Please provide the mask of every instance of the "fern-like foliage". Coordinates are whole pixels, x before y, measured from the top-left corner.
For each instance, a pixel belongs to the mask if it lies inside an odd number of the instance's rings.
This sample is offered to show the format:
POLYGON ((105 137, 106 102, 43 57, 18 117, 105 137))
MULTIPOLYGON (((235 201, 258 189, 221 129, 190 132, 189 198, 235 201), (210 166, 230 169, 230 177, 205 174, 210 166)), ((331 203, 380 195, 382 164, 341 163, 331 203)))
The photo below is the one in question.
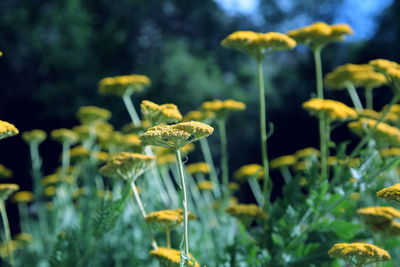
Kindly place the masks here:
POLYGON ((79 258, 81 247, 79 240, 79 232, 77 228, 70 229, 66 232, 62 232, 58 234, 56 243, 53 247, 49 260, 50 266, 55 267, 61 267, 76 266, 79 258))

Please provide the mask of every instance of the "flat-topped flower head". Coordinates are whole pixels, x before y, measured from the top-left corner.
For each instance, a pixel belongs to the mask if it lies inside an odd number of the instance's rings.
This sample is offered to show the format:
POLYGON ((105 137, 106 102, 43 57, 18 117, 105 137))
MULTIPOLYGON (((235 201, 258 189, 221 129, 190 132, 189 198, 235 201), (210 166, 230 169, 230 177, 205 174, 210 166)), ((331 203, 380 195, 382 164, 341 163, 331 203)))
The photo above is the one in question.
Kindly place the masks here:
POLYGON ((9 169, 3 165, 1 163, 0 165, 0 178, 11 178, 13 174, 13 172, 9 169))
POLYGON ((90 151, 86 148, 83 146, 76 146, 70 149, 70 154, 71 162, 77 162, 89 159, 90 155, 90 151))
POLYGON ((345 24, 339 24, 329 25, 323 22, 317 22, 310 25, 293 30, 288 32, 288 36, 292 38, 298 42, 304 44, 308 46, 312 49, 321 49, 328 44, 336 41, 340 41, 344 40, 345 36, 353 33, 353 31, 349 25, 345 24))
POLYGON ((398 210, 392 207, 380 206, 371 206, 373 207, 368 207, 359 209, 357 210, 357 214, 368 224, 376 225, 377 224, 387 223, 391 221, 396 218, 400 218, 400 210, 398 210))
POLYGON ((340 258, 345 260, 356 264, 356 266, 363 266, 367 264, 375 263, 389 260, 391 257, 387 251, 380 248, 372 244, 364 243, 337 243, 327 252, 331 257, 340 258))
POLYGON ((16 193, 11 197, 12 201, 21 203, 23 202, 25 203, 32 202, 34 198, 34 194, 32 192, 28 191, 20 191, 16 193))
POLYGON ((43 142, 47 137, 47 135, 45 131, 38 129, 34 129, 34 130, 22 132, 22 139, 28 144, 39 144, 43 142))
POLYGON ((107 95, 113 95, 122 97, 126 93, 130 94, 136 92, 140 92, 142 91, 151 84, 151 80, 147 76, 143 75, 126 75, 122 76, 119 76, 103 78, 99 83, 99 90, 100 94, 107 95))
POLYGON ((63 174, 57 172, 46 176, 41 179, 41 184, 45 186, 52 185, 59 183, 64 183, 73 184, 75 183, 75 179, 73 176, 69 175, 63 174))
POLYGON ((343 121, 355 119, 358 117, 357 111, 354 109, 340 102, 332 100, 325 99, 313 98, 303 103, 302 106, 305 109, 313 116, 318 117, 321 113, 325 114, 330 121, 343 121))
MULTIPOLYGON (((155 256, 160 262, 162 266, 180 266, 181 255, 181 251, 174 249, 162 247, 157 247, 159 248, 150 251, 150 255, 155 256)), ((189 258, 190 258, 187 262, 188 266, 199 267, 200 267, 200 264, 196 262, 191 254, 188 254, 189 258)))
POLYGON ((63 143, 73 144, 77 142, 78 140, 78 135, 73 131, 69 129, 61 128, 63 129, 58 129, 51 131, 51 135, 52 139, 58 142, 63 143))
POLYGON ((109 110, 102 108, 94 106, 83 106, 79 108, 77 113, 77 117, 82 124, 91 124, 95 122, 101 121, 105 121, 109 120, 111 116, 111 112, 109 110))
POLYGON ((111 177, 120 178, 127 180, 132 182, 138 178, 146 169, 150 167, 153 162, 154 162, 156 157, 137 153, 120 152, 111 156, 105 165, 99 170, 102 175, 111 177))
POLYGON ((211 124, 214 120, 216 115, 215 114, 214 112, 206 110, 192 110, 194 111, 189 111, 183 118, 182 120, 185 121, 197 121, 202 122, 207 124, 211 124))
POLYGON ((187 167, 188 172, 193 175, 193 174, 200 173, 206 174, 210 173, 211 168, 210 167, 207 163, 203 162, 200 162, 196 163, 188 164, 187 167))
POLYGON ((19 186, 16 184, 0 184, 0 201, 4 201, 7 200, 10 195, 16 191, 19 190, 19 186))
MULTIPOLYGON (((163 231, 170 231, 175 228, 182 223, 184 219, 183 214, 183 210, 181 209, 177 209, 173 210, 163 210, 152 212, 148 214, 147 215, 145 219, 148 223, 152 223, 153 224, 159 229, 163 231)), ((188 217, 189 221, 197 218, 193 213, 189 212, 188 217)))
POLYGON ((225 47, 230 48, 244 52, 257 59, 261 59, 264 54, 269 52, 273 52, 281 50, 286 50, 293 49, 296 45, 296 41, 291 38, 285 34, 280 33, 276 32, 260 33, 249 31, 237 31, 227 36, 224 40, 221 41, 221 45, 225 47))
POLYGON ((253 177, 258 179, 262 179, 264 174, 263 168, 261 165, 257 164, 248 164, 241 167, 237 170, 236 170, 234 174, 234 178, 239 181, 245 181, 253 177))
POLYGON ((192 121, 190 122, 183 122, 171 125, 161 125, 149 128, 145 133, 140 136, 143 145, 159 146, 176 150, 182 148, 183 146, 193 142, 197 140, 208 136, 212 133, 214 129, 210 126, 200 122, 192 121))
POLYGON ((393 200, 399 202, 400 202, 400 184, 396 184, 396 185, 391 186, 383 189, 377 192, 377 196, 383 198, 387 200, 393 200))
POLYGON ((209 191, 213 190, 213 183, 210 181, 203 180, 205 181, 201 181, 197 183, 197 186, 199 190, 204 191, 209 191))
MULTIPOLYGON (((372 132, 372 136, 379 144, 386 145, 399 146, 400 142, 400 131, 399 129, 388 124, 383 122, 380 122, 373 133, 372 132)), ((361 119, 354 122, 350 122, 348 125, 349 129, 357 135, 362 137, 365 133, 365 131, 374 128, 377 122, 376 120, 366 119, 361 119)))
POLYGON ((235 205, 230 205, 226 210, 227 213, 243 222, 246 225, 252 222, 253 220, 258 219, 265 219, 267 218, 267 214, 258 206, 254 204, 233 204, 235 205))
POLYGON ((380 155, 384 158, 389 157, 395 157, 400 156, 400 148, 383 148, 385 149, 380 149, 379 151, 380 155))
POLYGON ((387 74, 388 71, 393 68, 398 68, 399 66, 399 64, 395 62, 389 60, 383 59, 376 59, 369 61, 369 64, 377 71, 382 73, 387 74))
MULTIPOLYGON (((381 118, 382 114, 383 113, 370 109, 362 109, 364 110, 359 110, 357 111, 359 115, 360 118, 366 118, 375 120, 379 120, 381 118)), ((393 113, 389 112, 390 113, 386 114, 384 121, 387 122, 391 122, 396 123, 398 120, 398 116, 393 113)))
POLYGON ((143 116, 144 120, 150 121, 152 125, 174 123, 178 122, 182 120, 182 116, 177 106, 173 104, 167 104, 159 105, 148 100, 144 100, 141 104, 141 112, 143 116))
POLYGON ((19 130, 12 124, 5 121, 0 120, 0 139, 2 139, 10 137, 18 134, 19 132, 19 130))
POLYGON ((284 155, 286 156, 281 156, 270 161, 270 165, 271 169, 277 169, 283 167, 288 167, 294 165, 297 161, 297 157, 294 155, 284 155))
POLYGON ((302 159, 311 157, 316 156, 318 157, 320 155, 320 151, 315 148, 311 147, 306 148, 295 151, 295 155, 297 159, 302 159))
POLYGON ((242 111, 246 109, 246 104, 242 102, 237 101, 230 99, 226 100, 216 100, 203 102, 201 106, 201 109, 205 111, 213 112, 216 116, 217 119, 224 119, 231 114, 237 112, 242 111))

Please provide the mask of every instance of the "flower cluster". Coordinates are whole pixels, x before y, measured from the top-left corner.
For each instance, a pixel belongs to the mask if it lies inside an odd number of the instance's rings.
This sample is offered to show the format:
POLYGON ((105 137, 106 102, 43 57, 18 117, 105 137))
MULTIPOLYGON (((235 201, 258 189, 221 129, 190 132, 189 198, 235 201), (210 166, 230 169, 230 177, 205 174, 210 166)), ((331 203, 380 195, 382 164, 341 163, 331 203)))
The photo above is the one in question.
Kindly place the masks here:
POLYGON ((340 102, 332 100, 314 98, 307 101, 302 104, 302 107, 308 111, 312 115, 318 117, 320 113, 325 114, 330 121, 343 121, 350 120, 354 119, 358 117, 357 111, 340 102))
POLYGON ((377 192, 377 196, 383 198, 387 200, 394 200, 398 202, 400 202, 400 184, 396 184, 396 185, 391 186, 383 189, 377 192))
POLYGON ((27 144, 36 143, 34 144, 39 144, 43 142, 46 139, 47 135, 43 130, 37 129, 33 129, 35 130, 27 131, 22 133, 22 138, 27 144))
POLYGON ((361 266, 365 264, 375 263, 391 259, 391 257, 387 251, 380 248, 374 245, 366 243, 337 243, 329 250, 328 254, 332 257, 341 258, 347 261, 357 264, 361 266))
POLYGON ((237 101, 230 99, 226 100, 216 100, 203 102, 201 106, 201 109, 207 112, 213 112, 216 116, 217 119, 224 119, 231 114, 235 112, 242 111, 246 109, 246 104, 242 102, 237 101))
POLYGON ((203 180, 205 181, 201 181, 197 183, 197 185, 199 189, 200 190, 204 191, 208 191, 213 189, 213 185, 211 181, 209 181, 203 180))
POLYGON ((119 76, 103 78, 99 83, 99 90, 100 94, 122 96, 127 93, 140 92, 144 90, 148 86, 152 83, 148 76, 142 75, 125 75, 123 76, 119 76))
POLYGON ((187 165, 187 169, 190 174, 201 173, 205 174, 209 173, 211 169, 209 165, 207 163, 203 162, 197 162, 199 163, 195 163, 189 164, 187 165))
POLYGON ((286 156, 281 156, 270 161, 270 165, 271 169, 276 169, 287 166, 291 166, 295 164, 297 161, 297 157, 293 155, 284 155, 286 156))
POLYGON ((0 120, 0 139, 2 139, 16 135, 19 133, 18 129, 12 124, 5 121, 0 120))
POLYGON ((144 100, 141 104, 141 112, 145 120, 150 121, 152 125, 165 124, 170 123, 174 123, 178 122, 182 120, 182 116, 177 106, 173 104, 167 104, 159 105, 148 100, 144 100))
MULTIPOLYGON (((163 266, 178 266, 180 263, 181 256, 181 252, 179 250, 168 248, 162 247, 158 248, 150 251, 150 254, 154 256, 161 262, 163 266)), ((196 262, 193 258, 191 254, 188 255, 191 259, 188 260, 188 266, 200 267, 200 264, 196 262)))
POLYGON ((239 181, 244 181, 249 179, 253 177, 258 179, 262 179, 264 173, 263 168, 261 165, 257 164, 249 164, 241 167, 237 170, 236 170, 234 174, 234 178, 239 181))
POLYGON ((83 106, 81 107, 80 107, 77 113, 77 117, 82 124, 91 124, 100 121, 106 121, 111 118, 111 113, 108 109, 101 108, 94 106, 83 106))
POLYGON ((16 184, 0 184, 0 201, 3 201, 7 200, 10 195, 14 192, 18 190, 19 190, 19 186, 16 184))
MULTIPOLYGON (((174 210, 162 210, 149 213, 146 217, 145 220, 150 223, 155 224, 157 228, 161 229, 163 231, 169 231, 175 228, 182 223, 184 219, 183 214, 183 210, 181 209, 176 209, 174 210)), ((194 213, 189 212, 187 217, 191 220, 198 218, 193 214, 194 213)))
MULTIPOLYGON (((377 125, 376 129, 372 133, 373 138, 379 142, 379 143, 397 146, 400 144, 400 131, 398 128, 391 126, 386 123, 382 122, 377 125)), ((378 122, 375 120, 365 119, 361 119, 354 122, 350 122, 348 125, 351 131, 360 136, 364 136, 365 129, 373 129, 378 122)))
POLYGON ((63 143, 73 144, 77 142, 78 140, 78 136, 74 131, 67 129, 63 128, 61 129, 57 129, 52 131, 51 134, 52 139, 53 139, 58 142, 63 143))
POLYGON ((230 215, 235 217, 239 219, 239 220, 243 222, 248 223, 254 220, 255 219, 265 219, 267 218, 267 214, 258 206, 254 204, 233 204, 235 205, 230 205, 226 210, 230 215))

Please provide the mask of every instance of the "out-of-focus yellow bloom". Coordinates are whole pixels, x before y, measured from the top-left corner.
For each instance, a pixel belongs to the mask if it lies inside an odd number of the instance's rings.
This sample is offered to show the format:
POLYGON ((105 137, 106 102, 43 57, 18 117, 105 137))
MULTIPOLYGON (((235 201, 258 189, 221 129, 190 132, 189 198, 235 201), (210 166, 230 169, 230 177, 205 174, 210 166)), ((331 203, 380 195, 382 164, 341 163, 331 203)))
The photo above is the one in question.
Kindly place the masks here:
POLYGON ((4 56, 3 55, 3 52, 1 50, 0 52, 0 57, 4 56))
POLYGON ((292 38, 298 42, 304 44, 308 46, 312 49, 321 49, 328 44, 332 42, 344 40, 345 35, 353 34, 353 30, 349 25, 345 24, 341 24, 329 25, 323 22, 317 22, 310 25, 293 30, 288 32, 288 36, 292 38))
POLYGON ((256 219, 266 219, 267 215, 261 208, 254 204, 237 204, 229 206, 226 210, 228 214, 237 218, 244 223, 247 224, 251 222, 256 219))
POLYGON ((42 185, 46 185, 45 186, 56 184, 60 182, 65 182, 69 184, 73 184, 75 181, 74 177, 70 175, 63 175, 59 173, 55 173, 45 176, 41 181, 42 185))
POLYGON ((281 156, 270 161, 270 165, 271 169, 277 169, 283 167, 290 166, 294 165, 297 161, 297 159, 295 155, 284 155, 286 156, 281 156))
POLYGON ((143 145, 159 146, 174 149, 176 150, 179 149, 185 145, 193 142, 199 139, 209 136, 214 130, 211 126, 200 122, 193 121, 189 122, 185 122, 179 123, 172 125, 161 125, 149 128, 145 133, 140 136, 143 145))
POLYGON ((213 189, 213 185, 211 181, 201 181, 197 183, 197 185, 199 189, 200 190, 205 191, 209 191, 213 189))
POLYGON ((363 208, 357 210, 357 214, 368 224, 373 224, 371 225, 386 223, 391 221, 396 218, 400 218, 400 210, 398 210, 392 207, 374 206, 373 207, 369 207, 363 208))
POLYGON ((43 130, 37 129, 33 129, 35 130, 27 131, 22 133, 22 138, 27 144, 36 143, 34 144, 39 144, 43 142, 46 139, 47 135, 43 130))
POLYGON ((295 172, 298 172, 305 171, 311 168, 312 164, 311 162, 307 160, 302 160, 304 161, 299 161, 295 164, 293 166, 293 170, 294 168, 295 172))
POLYGON ((399 64, 395 62, 389 60, 383 59, 376 59, 369 61, 369 63, 376 71, 387 74, 388 70, 389 70, 393 68, 398 68, 399 66, 399 64))
POLYGON ((90 151, 86 148, 83 146, 77 146, 70 149, 70 157, 72 162, 76 162, 88 159, 90 155, 90 151))
POLYGON ((327 252, 331 257, 340 258, 354 263, 359 266, 363 266, 367 264, 375 263, 391 259, 391 257, 387 251, 380 248, 374 245, 366 243, 337 243, 327 252))
MULTIPOLYGON (((170 231, 175 228, 182 223, 184 219, 183 214, 183 210, 181 209, 178 209, 174 210, 163 210, 152 212, 148 214, 147 215, 145 219, 148 223, 152 223, 153 224, 158 228, 163 231, 170 231)), ((197 218, 193 213, 189 212, 188 217, 189 221, 197 218)))
POLYGON ((351 168, 354 167, 358 166, 361 164, 361 160, 360 158, 344 159, 339 159, 335 156, 332 156, 328 157, 328 165, 330 166, 334 166, 338 164, 344 165, 342 164, 347 164, 347 166, 351 168))
POLYGON ((0 139, 2 139, 10 137, 18 134, 19 132, 19 130, 12 124, 5 121, 0 120, 0 139))
POLYGON ((239 184, 234 182, 230 182, 228 185, 228 189, 231 191, 237 191, 240 187, 240 185, 239 184))
POLYGON ((127 124, 122 127, 121 132, 125 134, 141 134, 145 132, 148 128, 152 126, 150 121, 146 120, 143 120, 138 123, 139 124, 129 123, 127 124))
MULTIPOLYGON (((357 111, 359 115, 360 118, 366 118, 370 119, 379 120, 382 115, 382 113, 369 109, 365 109, 357 111)), ((391 122, 395 122, 399 120, 399 117, 395 114, 391 112, 389 112, 385 117, 384 121, 391 122)))
POLYGON ((45 190, 43 192, 45 196, 51 197, 55 195, 57 191, 56 187, 54 186, 49 186, 43 189, 45 190))
POLYGON ((112 192, 108 190, 98 190, 97 192, 97 196, 100 198, 112 200, 113 196, 112 192))
POLYGON ((123 76, 119 76, 103 78, 99 83, 99 90, 100 94, 109 95, 123 96, 125 93, 129 93, 140 92, 142 91, 151 84, 151 80, 147 76, 143 75, 127 75, 123 76))
POLYGON ((263 168, 261 165, 257 164, 249 164, 241 167, 237 170, 236 170, 234 174, 234 178, 239 181, 244 181, 253 177, 259 179, 261 179, 262 178, 264 173, 263 168))
POLYGON ((187 169, 190 174, 201 173, 205 174, 210 173, 211 168, 210 167, 207 163, 203 162, 197 162, 199 163, 195 163, 189 164, 187 165, 187 169))
POLYGON ((120 178, 131 181, 132 182, 138 177, 148 168, 149 168, 152 163, 155 159, 155 157, 147 155, 136 153, 121 152, 110 157, 110 158, 104 166, 100 168, 100 173, 105 176, 120 178))
MULTIPOLYGON (((180 258, 181 252, 178 250, 162 247, 158 247, 157 249, 153 250, 150 251, 150 255, 155 256, 160 262, 162 266, 179 266, 180 262, 180 258)), ((188 266, 200 267, 200 264, 193 260, 193 255, 189 254, 190 259, 186 262, 188 262, 188 266)))
POLYGON ((33 240, 33 236, 31 234, 25 233, 20 233, 16 235, 15 234, 14 239, 17 241, 25 243, 31 243, 33 240))
POLYGON ((106 121, 111 118, 111 113, 109 110, 102 108, 94 106, 83 106, 79 108, 77 113, 77 117, 82 124, 91 124, 95 122, 102 121, 106 121))
POLYGON ((14 192, 18 190, 19 190, 19 186, 16 184, 0 184, 0 200, 3 201, 7 200, 10 195, 14 192))
POLYGON ((350 198, 354 201, 358 201, 359 200, 361 196, 360 193, 354 192, 355 193, 351 193, 350 198))
POLYGON ((13 174, 13 172, 9 169, 4 166, 5 165, 0 164, 0 178, 11 178, 13 174))
POLYGON ((174 123, 178 122, 182 120, 182 116, 177 106, 173 104, 167 104, 159 105, 153 102, 147 100, 143 100, 141 104, 141 112, 145 120, 150 121, 152 125, 174 123))
POLYGON ((231 113, 242 111, 246 109, 246 104, 242 102, 237 101, 230 99, 226 100, 216 100, 203 102, 201 106, 201 109, 205 111, 212 112, 215 114, 217 119, 226 119, 231 113))
POLYGON ((189 112, 183 117, 182 121, 199 121, 207 124, 211 124, 215 118, 215 113, 211 111, 201 110, 194 110, 189 112))
POLYGON ((286 50, 293 49, 296 45, 296 41, 291 38, 285 34, 274 32, 262 33, 258 33, 250 31, 237 31, 227 36, 224 40, 221 41, 221 45, 225 47, 230 48, 244 52, 258 60, 262 58, 265 53, 269 52, 273 52, 281 50, 286 50))
MULTIPOLYGON (((400 145, 400 131, 399 129, 388 124, 383 122, 380 122, 372 134, 373 138, 380 143, 389 145, 398 146, 400 145)), ((370 130, 370 129, 374 128, 377 122, 376 120, 366 119, 361 119, 357 121, 349 123, 348 126, 351 131, 360 136, 364 135, 366 129, 370 130)))
POLYGON ((320 154, 319 150, 316 149, 312 147, 307 147, 309 148, 306 148, 299 150, 295 152, 295 155, 297 159, 301 159, 313 156, 319 156, 320 154))
POLYGON ((75 144, 78 140, 78 135, 73 131, 68 129, 62 128, 63 129, 58 129, 51 131, 51 135, 52 139, 58 142, 63 143, 75 144))
POLYGON ((15 240, 11 240, 8 242, 1 242, 0 245, 0 257, 3 259, 8 257, 9 255, 9 249, 10 251, 10 252, 15 253, 13 252, 21 248, 20 243, 15 240))
MULTIPOLYGON (((159 165, 164 165, 174 163, 176 163, 176 159, 175 150, 173 149, 162 147, 156 147, 155 150, 156 151, 157 163, 159 165)), ((184 146, 180 149, 181 151, 182 156, 184 156, 191 152, 195 149, 195 147, 193 143, 191 143, 184 146)))
POLYGON ((400 184, 396 184, 396 185, 391 186, 383 189, 377 192, 377 196, 383 198, 387 200, 394 200, 398 202, 400 202, 400 184))
POLYGON ((16 193, 11 197, 12 201, 17 202, 29 202, 33 201, 34 197, 34 194, 32 192, 28 191, 20 191, 16 193))
POLYGON ((303 103, 302 106, 305 109, 310 113, 310 115, 318 117, 321 113, 325 114, 330 121, 343 121, 350 120, 354 119, 358 117, 358 115, 355 109, 351 108, 344 104, 340 102, 332 100, 325 99, 313 98, 303 103))
POLYGON ((81 188, 77 188, 74 192, 73 190, 72 197, 74 199, 76 199, 84 195, 86 195, 87 191, 84 187, 79 187, 81 188))
POLYGON ((400 148, 384 148, 386 149, 382 149, 379 151, 382 157, 392 157, 399 156, 400 154, 400 148))

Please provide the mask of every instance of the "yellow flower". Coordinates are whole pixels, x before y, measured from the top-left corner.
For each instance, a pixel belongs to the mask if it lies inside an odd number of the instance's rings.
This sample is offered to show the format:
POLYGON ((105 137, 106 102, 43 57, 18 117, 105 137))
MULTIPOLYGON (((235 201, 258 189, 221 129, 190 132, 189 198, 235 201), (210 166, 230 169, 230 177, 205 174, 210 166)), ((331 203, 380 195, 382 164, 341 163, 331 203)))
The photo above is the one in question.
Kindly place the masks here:
POLYGON ((10 195, 14 192, 18 190, 19 190, 19 186, 16 184, 0 184, 0 200, 3 201, 7 200, 10 195))
POLYGON ((201 181, 197 183, 197 185, 199 189, 200 190, 204 191, 208 191, 213 189, 213 185, 211 181, 201 181))
POLYGON ((207 163, 203 162, 197 162, 199 163, 188 164, 187 167, 188 172, 193 175, 193 174, 197 173, 201 173, 205 174, 210 173, 211 168, 210 167, 207 163))
POLYGON ((0 139, 2 139, 10 137, 18 134, 19 132, 17 128, 12 124, 5 121, 0 120, 0 139))
MULTIPOLYGON (((179 266, 180 262, 180 258, 181 252, 178 250, 172 249, 170 248, 160 247, 158 248, 150 251, 150 255, 154 256, 159 260, 163 267, 164 266, 179 266)), ((190 259, 188 261, 188 266, 200 267, 200 264, 196 262, 191 254, 189 254, 190 259)))
POLYGON ((392 157, 399 156, 400 154, 400 148, 384 148, 386 149, 382 149, 379 151, 381 156, 384 157, 392 157))
POLYGON ((311 168, 312 164, 311 162, 307 160, 308 161, 302 160, 304 161, 298 161, 293 167, 293 169, 297 172, 299 172, 307 170, 310 168, 311 168))
POLYGON ((387 74, 388 71, 393 68, 398 68, 399 66, 399 64, 395 62, 389 60, 383 59, 377 59, 369 61, 369 64, 377 71, 382 73, 387 74))
POLYGON ((255 219, 266 219, 267 215, 261 208, 254 204, 233 204, 235 205, 230 205, 226 210, 226 212, 242 221, 243 223, 248 224, 254 220, 255 219))
POLYGON ((396 218, 400 218, 400 210, 398 210, 392 207, 372 206, 373 207, 362 208, 357 210, 357 214, 368 224, 380 224, 389 222, 396 218))
POLYGON ((307 101, 302 104, 302 107, 308 111, 310 115, 318 117, 320 113, 325 114, 330 121, 342 121, 354 119, 358 117, 358 115, 355 109, 351 108, 344 104, 340 102, 332 100, 324 99, 314 98, 307 101))
POLYGON ((55 195, 57 191, 56 187, 54 186, 49 186, 43 189, 45 190, 43 192, 45 196, 51 197, 55 195))
POLYGON ((292 155, 286 155, 274 159, 270 161, 270 165, 271 169, 276 169, 287 166, 291 166, 295 164, 297 161, 297 160, 296 156, 292 155))
POLYGON ((5 165, 0 164, 0 178, 11 178, 13 174, 13 172, 9 169, 4 166, 5 165))
POLYGON ((249 164, 241 167, 237 170, 236 170, 234 174, 234 178, 239 181, 243 181, 251 178, 252 177, 256 177, 254 178, 260 179, 262 178, 264 173, 263 168, 261 165, 257 164, 249 164))
POLYGON ((145 133, 139 136, 144 146, 148 145, 159 146, 174 149, 176 150, 179 149, 185 145, 200 139, 208 136, 212 133, 214 129, 210 126, 200 122, 192 121, 190 122, 185 122, 179 123, 172 125, 161 125, 149 128, 145 133))
POLYGON ((129 93, 140 92, 142 91, 151 84, 151 80, 147 76, 141 75, 127 75, 123 76, 119 76, 103 78, 99 83, 99 90, 100 94, 109 95, 123 96, 125 93, 129 93))
POLYGON ((257 59, 261 59, 263 55, 267 52, 273 52, 281 50, 286 50, 293 49, 296 45, 296 41, 291 38, 285 34, 274 32, 262 33, 258 33, 250 31, 237 31, 227 36, 225 39, 221 41, 221 45, 225 47, 235 49, 244 52, 257 59))
POLYGON ((33 240, 33 236, 31 234, 25 233, 20 233, 14 236, 15 240, 20 242, 27 243, 31 243, 33 240))
POLYGON ((42 178, 41 183, 46 186, 49 185, 57 184, 59 182, 65 182, 71 184, 73 184, 75 180, 73 176, 67 175, 62 175, 59 173, 56 173, 49 175, 42 178))
POLYGON ((77 188, 74 192, 73 190, 72 197, 74 199, 76 199, 86 194, 87 192, 87 190, 83 187, 79 187, 81 188, 77 188))
POLYGON ((352 34, 353 32, 350 26, 346 24, 329 25, 323 22, 317 22, 310 25, 293 30, 288 32, 288 36, 292 38, 298 42, 310 46, 311 49, 322 49, 326 45, 332 42, 336 41, 340 41, 344 40, 345 35, 352 34))
POLYGON ((43 130, 38 129, 34 129, 34 130, 24 132, 23 134, 22 132, 22 138, 26 143, 30 144, 32 143, 39 144, 41 143, 46 139, 47 135, 43 130))
POLYGON ((228 189, 232 191, 237 191, 240 187, 240 185, 239 184, 234 182, 230 182, 229 184, 228 182, 228 189))
MULTIPOLYGON (((183 210, 181 209, 177 209, 175 210, 163 210, 152 212, 148 214, 147 215, 145 219, 148 223, 153 223, 158 228, 163 231, 169 231, 175 228, 182 223, 184 219, 183 216, 183 210)), ((190 211, 187 218, 191 220, 196 219, 196 216, 192 213, 190 211)))
MULTIPOLYGON (((387 123, 381 122, 372 134, 373 138, 380 143, 385 144, 396 146, 400 145, 400 131, 398 128, 391 126, 387 123)), ((377 122, 376 120, 366 119, 361 119, 357 121, 349 123, 348 126, 352 132, 362 137, 365 133, 365 130, 374 128, 377 122)))
POLYGON ((100 173, 105 176, 120 178, 131 181, 133 181, 143 173, 146 169, 150 167, 150 166, 155 159, 155 157, 147 155, 136 153, 121 152, 111 156, 110 158, 104 166, 100 168, 100 173))
POLYGON ((374 245, 366 243, 337 243, 327 252, 331 257, 340 258, 354 263, 358 266, 364 266, 365 264, 376 263, 381 261, 385 261, 391 259, 391 257, 387 251, 380 248, 374 245))
POLYGON ((206 112, 213 112, 216 116, 217 119, 224 119, 231 114, 235 112, 242 111, 246 109, 246 104, 242 102, 237 101, 230 99, 226 100, 216 100, 203 102, 200 108, 206 112))
POLYGON ((145 120, 150 121, 154 125, 172 123, 178 122, 182 120, 182 116, 177 106, 173 104, 167 104, 159 105, 148 100, 144 100, 141 104, 141 112, 145 120))
MULTIPOLYGON (((381 118, 382 113, 369 109, 362 109, 364 110, 360 110, 356 111, 358 112, 360 118, 365 118, 377 120, 381 118)), ((398 120, 398 116, 393 113, 389 112, 385 117, 385 119, 384 121, 392 122, 396 122, 398 120)))
POLYGON ((394 200, 400 202, 400 184, 396 184, 396 185, 391 186, 383 189, 377 192, 377 196, 383 198, 387 200, 394 200))
POLYGON ((211 111, 201 110, 194 110, 189 112, 183 117, 182 121, 199 121, 207 124, 211 124, 215 118, 215 113, 211 111))
POLYGON ((76 162, 88 159, 90 156, 90 151, 83 146, 77 146, 70 149, 70 154, 71 160, 72 162, 76 162))
POLYGON ((319 150, 316 149, 312 147, 308 147, 310 148, 305 148, 297 151, 296 150, 295 155, 297 159, 301 159, 313 156, 319 156, 320 154, 319 150))
POLYGON ((77 113, 77 117, 82 124, 91 124, 95 122, 102 121, 106 121, 111 117, 111 113, 108 109, 101 108, 94 106, 84 106, 80 107, 77 113))
POLYGON ((78 140, 78 136, 74 131, 67 129, 63 128, 61 129, 57 129, 52 131, 51 133, 51 137, 56 141, 62 143, 66 143, 73 144, 77 142, 78 140))
POLYGON ((16 193, 12 196, 12 201, 17 202, 29 202, 33 201, 34 197, 34 194, 32 192, 28 191, 20 191, 16 193))

